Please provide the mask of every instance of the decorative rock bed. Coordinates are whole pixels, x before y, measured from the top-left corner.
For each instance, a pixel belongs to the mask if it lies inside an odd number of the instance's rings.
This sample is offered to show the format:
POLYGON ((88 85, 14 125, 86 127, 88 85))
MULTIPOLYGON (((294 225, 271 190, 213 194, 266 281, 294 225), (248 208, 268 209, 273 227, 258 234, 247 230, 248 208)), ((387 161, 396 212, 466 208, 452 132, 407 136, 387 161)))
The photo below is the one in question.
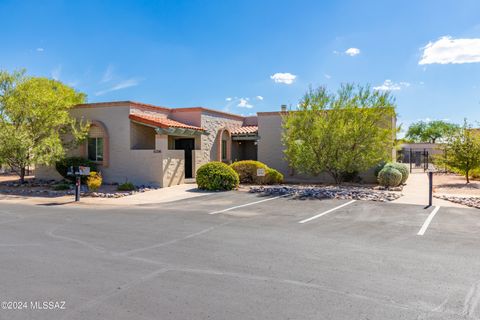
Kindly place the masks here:
POLYGON ((267 195, 279 196, 284 195, 289 195, 298 199, 346 199, 365 200, 385 202, 395 200, 401 197, 403 195, 397 192, 381 191, 373 189, 375 188, 350 186, 260 186, 258 187, 251 187, 249 191, 251 193, 261 193, 267 195))
MULTIPOLYGON (((28 180, 23 184, 16 182, 12 182, 0 183, 0 186, 9 188, 0 190, 0 194, 20 195, 29 196, 53 196, 57 197, 59 196, 74 195, 75 193, 73 184, 70 190, 53 190, 54 186, 59 183, 57 181, 28 180)), ((158 189, 155 187, 141 185, 143 186, 137 186, 135 190, 131 191, 98 192, 82 191, 80 195, 86 197, 115 198, 119 198, 135 194, 158 189)))
POLYGON ((442 195, 434 195, 435 198, 446 200, 455 203, 464 205, 475 208, 480 209, 480 197, 464 197, 460 196, 442 195))

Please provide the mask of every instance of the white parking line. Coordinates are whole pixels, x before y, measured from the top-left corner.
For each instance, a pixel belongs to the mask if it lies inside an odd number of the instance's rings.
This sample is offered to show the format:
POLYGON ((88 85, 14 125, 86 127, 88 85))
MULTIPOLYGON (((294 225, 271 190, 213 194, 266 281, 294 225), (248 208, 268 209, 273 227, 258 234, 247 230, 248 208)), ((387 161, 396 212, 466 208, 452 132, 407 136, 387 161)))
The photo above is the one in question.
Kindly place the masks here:
POLYGON ((425 221, 419 232, 418 231, 417 235, 423 236, 430 224, 437 212, 439 211, 440 207, 441 206, 436 206, 432 212, 429 215, 425 221))
POLYGON ((298 222, 302 224, 313 220, 325 215, 334 211, 341 208, 351 204, 355 202, 357 200, 352 200, 348 202, 336 207, 331 209, 324 212, 311 217, 300 221, 298 222))
POLYGON ((225 212, 230 211, 235 209, 244 207, 264 202, 273 200, 282 197, 286 197, 282 195, 283 196, 278 196, 270 198, 257 201, 245 204, 232 207, 222 210, 211 212, 208 214, 212 214, 211 215, 225 212))

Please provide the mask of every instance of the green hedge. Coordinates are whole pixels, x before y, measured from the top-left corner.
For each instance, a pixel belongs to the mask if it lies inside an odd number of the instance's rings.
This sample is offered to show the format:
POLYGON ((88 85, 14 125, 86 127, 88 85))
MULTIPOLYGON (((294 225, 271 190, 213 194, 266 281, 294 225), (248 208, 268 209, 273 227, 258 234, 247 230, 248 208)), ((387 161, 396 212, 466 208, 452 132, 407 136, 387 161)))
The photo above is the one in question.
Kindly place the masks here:
POLYGON ((232 190, 238 187, 239 183, 239 175, 231 167, 224 163, 216 161, 214 161, 203 165, 197 170, 196 175, 196 180, 197 184, 200 189, 215 191, 224 190, 232 190))

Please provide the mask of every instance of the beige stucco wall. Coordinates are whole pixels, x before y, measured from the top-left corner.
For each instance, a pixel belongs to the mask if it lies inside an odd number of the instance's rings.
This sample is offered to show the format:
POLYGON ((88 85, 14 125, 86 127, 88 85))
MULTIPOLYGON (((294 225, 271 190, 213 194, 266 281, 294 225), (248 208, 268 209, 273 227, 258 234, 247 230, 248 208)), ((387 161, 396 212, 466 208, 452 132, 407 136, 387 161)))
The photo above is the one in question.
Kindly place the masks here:
POLYGON ((155 137, 156 133, 154 129, 150 127, 132 122, 130 122, 130 143, 131 149, 144 150, 155 150, 155 137))
POLYGON ((168 187, 184 183, 185 170, 184 157, 184 150, 167 150, 167 152, 162 152, 163 164, 163 174, 162 187, 168 187))
POLYGON ((159 187, 163 187, 163 174, 162 170, 163 166, 163 158, 160 153, 156 153, 152 150, 132 150, 123 156, 125 157, 121 161, 115 162, 115 166, 114 170, 109 170, 114 172, 114 175, 110 174, 108 182, 113 182, 122 183, 126 181, 129 181, 136 185, 150 185, 159 187))

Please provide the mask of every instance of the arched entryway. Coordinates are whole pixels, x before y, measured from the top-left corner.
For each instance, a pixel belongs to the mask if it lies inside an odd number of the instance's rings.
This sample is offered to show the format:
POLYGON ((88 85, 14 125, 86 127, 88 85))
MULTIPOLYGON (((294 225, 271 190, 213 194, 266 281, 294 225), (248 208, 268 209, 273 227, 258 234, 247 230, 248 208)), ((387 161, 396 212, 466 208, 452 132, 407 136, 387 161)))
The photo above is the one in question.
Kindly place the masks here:
POLYGON ((227 162, 225 163, 231 162, 231 136, 230 132, 227 128, 223 128, 218 131, 217 142, 217 161, 227 162))

